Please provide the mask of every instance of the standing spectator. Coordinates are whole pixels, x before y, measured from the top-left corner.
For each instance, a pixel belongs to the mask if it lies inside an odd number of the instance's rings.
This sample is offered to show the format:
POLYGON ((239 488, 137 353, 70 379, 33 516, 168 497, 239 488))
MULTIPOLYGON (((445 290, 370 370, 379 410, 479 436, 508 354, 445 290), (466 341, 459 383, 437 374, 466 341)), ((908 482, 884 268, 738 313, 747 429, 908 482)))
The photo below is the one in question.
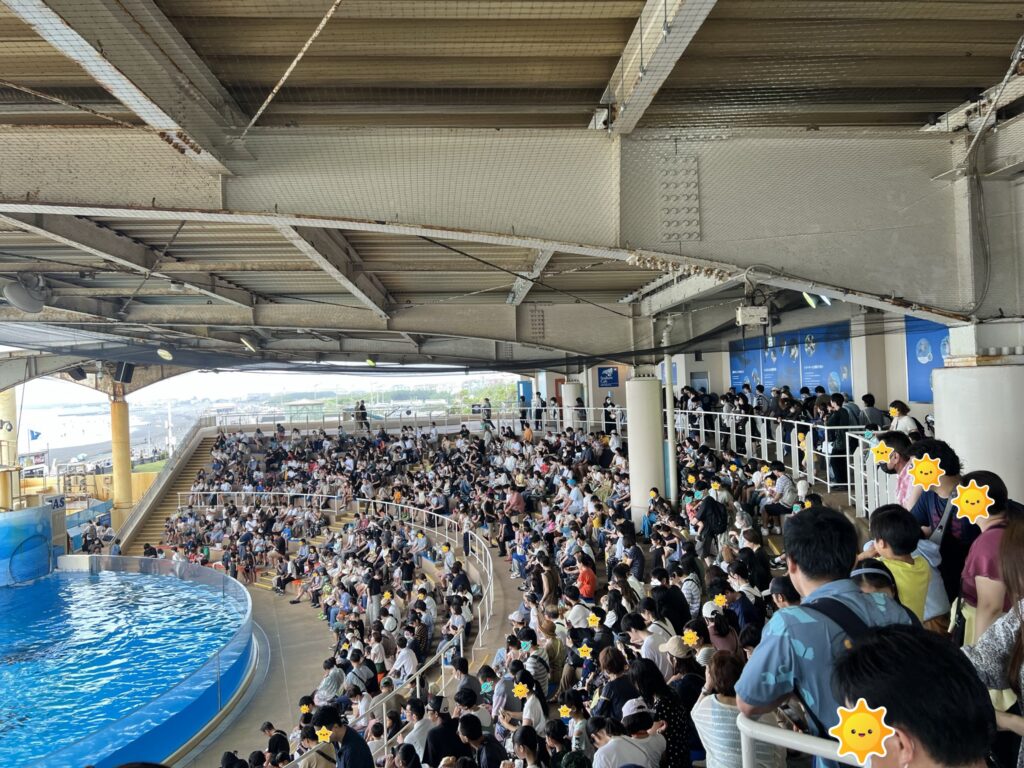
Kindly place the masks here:
POLYGON ((741 712, 752 717, 771 712, 795 693, 804 697, 813 735, 823 735, 838 722, 838 705, 831 688, 832 662, 843 649, 853 624, 872 626, 911 622, 905 609, 881 594, 863 594, 849 576, 858 552, 858 535, 853 525, 842 513, 818 506, 791 515, 785 528, 784 541, 789 577, 802 599, 801 604, 774 614, 736 686, 737 704, 741 712))

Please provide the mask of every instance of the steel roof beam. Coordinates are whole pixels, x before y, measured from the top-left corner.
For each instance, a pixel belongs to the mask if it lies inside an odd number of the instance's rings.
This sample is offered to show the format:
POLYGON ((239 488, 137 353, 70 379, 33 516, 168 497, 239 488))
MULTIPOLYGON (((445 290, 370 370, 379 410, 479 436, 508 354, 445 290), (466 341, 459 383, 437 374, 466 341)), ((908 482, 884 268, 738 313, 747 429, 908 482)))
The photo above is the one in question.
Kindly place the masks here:
POLYGON ((651 294, 644 297, 640 300, 640 311, 643 316, 653 316, 672 308, 698 299, 704 296, 720 291, 726 287, 739 282, 742 276, 735 276, 724 279, 718 276, 693 275, 679 280, 651 294))
POLYGON ((388 308, 395 302, 377 279, 366 271, 362 260, 356 250, 341 233, 336 230, 308 227, 282 226, 277 227, 278 231, 298 250, 353 295, 365 306, 381 319, 389 319, 388 308))
POLYGON ((232 156, 244 158, 245 154, 229 147, 230 133, 244 118, 241 111, 214 75, 152 0, 2 0, 4 5, 58 51, 76 63, 171 146, 210 173, 230 174, 226 161, 232 156))
POLYGON ((521 276, 516 279, 507 298, 507 303, 516 306, 520 305, 533 286, 533 280, 539 278, 555 252, 549 249, 536 250, 534 264, 528 274, 529 279, 521 276))
MULTIPOLYGON (((130 271, 165 280, 175 279, 157 268, 159 255, 147 245, 88 220, 71 216, 44 214, 11 214, 0 216, 0 224, 5 224, 80 251, 91 254, 130 271)), ((254 296, 247 291, 228 285, 214 275, 194 275, 186 280, 179 280, 183 286, 225 303, 248 308, 254 304, 254 296)), ((86 266, 81 271, 89 271, 86 266)))
POLYGON ((628 134, 634 130, 708 15, 715 6, 715 0, 647 0, 636 26, 625 47, 602 97, 602 104, 614 105, 615 111, 610 129, 613 133, 628 134))

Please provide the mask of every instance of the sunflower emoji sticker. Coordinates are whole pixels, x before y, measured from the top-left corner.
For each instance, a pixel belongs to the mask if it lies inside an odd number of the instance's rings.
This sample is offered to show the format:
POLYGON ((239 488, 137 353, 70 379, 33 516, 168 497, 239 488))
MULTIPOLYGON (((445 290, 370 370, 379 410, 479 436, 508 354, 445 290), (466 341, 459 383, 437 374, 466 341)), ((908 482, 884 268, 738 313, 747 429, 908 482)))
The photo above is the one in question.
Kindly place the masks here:
POLYGON ((913 459, 908 470, 913 480, 913 485, 921 488, 926 491, 939 485, 939 479, 947 473, 942 469, 940 459, 934 459, 926 452, 922 457, 913 459))
POLYGON ((829 734, 840 742, 838 753, 840 757, 847 755, 855 757, 863 766, 871 756, 883 757, 886 753, 885 740, 896 732, 885 723, 886 707, 873 709, 868 706, 865 700, 861 697, 853 708, 839 707, 837 711, 841 722, 829 729, 829 734))
POLYGON ((989 511, 995 502, 989 494, 990 485, 979 486, 973 478, 966 486, 962 485, 958 486, 957 491, 952 503, 957 512, 957 518, 965 519, 974 524, 980 519, 989 517, 989 511))

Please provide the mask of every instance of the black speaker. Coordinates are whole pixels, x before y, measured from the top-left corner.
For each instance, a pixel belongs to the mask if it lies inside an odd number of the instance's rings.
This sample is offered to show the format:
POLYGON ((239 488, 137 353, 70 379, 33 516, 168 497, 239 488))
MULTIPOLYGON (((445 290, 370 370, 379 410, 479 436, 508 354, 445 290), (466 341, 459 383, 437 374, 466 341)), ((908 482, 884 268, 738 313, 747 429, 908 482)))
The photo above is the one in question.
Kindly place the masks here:
POLYGON ((703 360, 703 353, 701 352, 695 352, 695 362, 702 362, 703 360))
POLYGON ((114 381, 117 383, 131 383, 135 367, 133 364, 122 362, 117 365, 115 372, 114 381))
POLYGON ((67 371, 69 377, 75 381, 82 381, 86 379, 87 375, 86 371, 81 366, 77 366, 67 371))

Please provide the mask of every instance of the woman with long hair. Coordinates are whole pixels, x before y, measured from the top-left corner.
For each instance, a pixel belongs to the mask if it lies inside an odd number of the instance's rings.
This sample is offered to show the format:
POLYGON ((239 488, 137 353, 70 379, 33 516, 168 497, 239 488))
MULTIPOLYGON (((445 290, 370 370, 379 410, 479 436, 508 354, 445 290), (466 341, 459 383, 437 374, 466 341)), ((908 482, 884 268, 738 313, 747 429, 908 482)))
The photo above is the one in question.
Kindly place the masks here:
POLYGON ((560 705, 568 707, 569 711, 569 737, 572 751, 582 751, 591 759, 594 753, 594 748, 586 732, 586 725, 590 715, 586 703, 585 691, 574 688, 563 692, 558 700, 560 705))
POLYGON ((655 721, 651 732, 660 732, 666 737, 666 748, 663 759, 666 764, 675 768, 679 766, 687 767, 691 765, 690 746, 694 730, 694 724, 689 714, 676 694, 669 687, 656 663, 646 658, 639 658, 631 661, 629 667, 629 678, 652 713, 655 721))
POLYGON ((546 748, 543 740, 540 736, 537 729, 529 725, 524 725, 515 730, 512 738, 513 750, 515 758, 523 760, 525 768, 541 768, 547 763, 548 757, 546 748))

